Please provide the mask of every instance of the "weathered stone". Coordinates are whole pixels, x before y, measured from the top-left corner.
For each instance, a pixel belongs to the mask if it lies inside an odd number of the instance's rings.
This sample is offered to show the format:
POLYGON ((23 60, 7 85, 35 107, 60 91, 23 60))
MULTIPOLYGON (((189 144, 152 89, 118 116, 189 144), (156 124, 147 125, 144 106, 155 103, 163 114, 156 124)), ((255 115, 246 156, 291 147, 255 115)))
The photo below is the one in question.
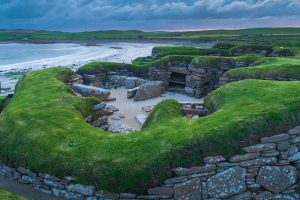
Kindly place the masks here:
POLYGON ((132 128, 122 124, 113 124, 111 125, 110 125, 107 131, 114 133, 122 133, 124 134, 136 131, 132 128))
POLYGON ((188 180, 189 179, 200 177, 208 177, 213 175, 217 172, 213 171, 210 171, 212 172, 201 173, 193 174, 188 176, 188 180))
POLYGON ((78 93, 82 95, 83 96, 94 96, 100 99, 105 101, 108 97, 110 95, 110 91, 105 89, 101 88, 94 87, 80 84, 73 84, 72 87, 73 90, 78 93))
POLYGON ((204 162, 208 164, 215 164, 219 162, 225 161, 226 160, 223 156, 217 155, 219 156, 212 156, 204 158, 204 162))
POLYGON ((171 187, 154 187, 156 188, 151 188, 147 190, 148 194, 153 195, 173 195, 173 188, 171 187))
POLYGON ((279 167, 273 166, 263 166, 259 171, 257 178, 257 183, 264 187, 266 189, 274 193, 279 193, 285 190, 297 182, 297 172, 295 168, 291 166, 277 166, 279 167))
POLYGON ((100 199, 104 199, 115 200, 119 199, 119 194, 115 194, 115 193, 108 192, 101 190, 96 192, 95 191, 95 196, 99 197, 100 199))
POLYGON ((294 128, 289 130, 287 133, 293 135, 300 135, 300 126, 298 126, 294 128))
POLYGON ((179 176, 192 175, 192 174, 203 173, 210 172, 216 170, 216 165, 214 164, 206 164, 205 166, 197 167, 193 167, 188 169, 186 168, 178 168, 172 170, 179 176))
POLYGON ((200 200, 202 199, 201 184, 201 180, 198 178, 194 179, 192 179, 183 183, 179 184, 176 184, 174 187, 174 198, 177 200, 200 200))
POLYGON ((222 172, 217 174, 207 179, 207 189, 210 197, 219 198, 227 198, 241 193, 246 191, 246 186, 245 182, 247 173, 246 170, 240 167, 234 167, 222 172))
POLYGON ((277 150, 280 151, 284 151, 290 148, 291 147, 290 142, 286 142, 288 141, 284 142, 281 142, 277 144, 277 150))
POLYGON ((138 87, 135 88, 127 90, 127 98, 129 98, 129 99, 134 97, 135 96, 138 89, 138 87))
POLYGON ((276 149, 276 144, 274 143, 268 143, 264 144, 258 144, 250 146, 244 148, 242 149, 249 153, 261 152, 262 151, 267 151, 276 149))
POLYGON ((106 124, 108 124, 108 117, 106 116, 102 116, 104 117, 101 117, 95 121, 91 123, 93 124, 92 125, 96 127, 100 127, 106 124))
POLYGON ((137 195, 136 194, 128 193, 120 193, 119 198, 122 199, 134 199, 137 195))
POLYGON ((75 192, 81 194, 85 196, 91 196, 93 195, 95 191, 95 187, 93 186, 87 186, 79 184, 71 184, 67 186, 66 189, 71 192, 75 192))
POLYGON ((292 146, 288 149, 287 148, 287 152, 288 156, 291 156, 297 153, 299 150, 297 146, 294 145, 292 146))
POLYGON ((252 194, 249 192, 244 192, 246 193, 239 194, 234 196, 228 199, 231 200, 250 200, 252 198, 252 194))
POLYGON ((141 85, 144 81, 145 80, 135 77, 126 77, 125 81, 125 85, 126 89, 132 89, 137 87, 141 85))
POLYGON ((44 179, 43 182, 44 184, 49 186, 52 187, 59 189, 64 189, 64 186, 60 183, 62 182, 57 181, 53 181, 48 179, 44 179))
POLYGON ((273 200, 273 196, 272 193, 271 193, 267 191, 263 192, 262 192, 255 196, 255 200, 273 200))
POLYGON ((289 135, 285 133, 277 135, 270 137, 265 137, 261 139, 261 142, 264 143, 272 143, 282 141, 287 140, 289 139, 289 135))
POLYGON ((105 108, 107 104, 103 102, 101 103, 96 105, 95 104, 93 108, 95 111, 105 108))
POLYGON ((173 196, 167 195, 139 195, 135 198, 140 199, 147 200, 145 199, 155 200, 168 199, 172 197, 173 196))
POLYGON ((164 183, 166 185, 172 185, 177 183, 181 183, 187 181, 187 176, 179 176, 181 177, 177 177, 165 180, 164 183))
POLYGON ((297 153, 290 157, 289 158, 290 161, 300 161, 300 152, 297 153))
POLYGON ((276 150, 269 150, 271 151, 266 151, 261 153, 261 156, 264 157, 275 157, 279 155, 280 153, 276 150))
POLYGON ((273 164, 277 162, 277 158, 275 157, 269 157, 271 158, 267 157, 260 157, 252 160, 244 161, 243 161, 238 164, 242 167, 244 167, 261 166, 267 164, 273 164))
POLYGON ((249 160, 256 158, 259 156, 259 153, 247 153, 249 154, 242 155, 238 155, 234 156, 229 159, 230 162, 238 162, 242 161, 249 160))
POLYGON ((138 89, 134 98, 134 101, 141 101, 151 99, 159 96, 164 92, 163 83, 164 82, 158 81, 150 81, 152 82, 147 82, 142 84, 138 89))

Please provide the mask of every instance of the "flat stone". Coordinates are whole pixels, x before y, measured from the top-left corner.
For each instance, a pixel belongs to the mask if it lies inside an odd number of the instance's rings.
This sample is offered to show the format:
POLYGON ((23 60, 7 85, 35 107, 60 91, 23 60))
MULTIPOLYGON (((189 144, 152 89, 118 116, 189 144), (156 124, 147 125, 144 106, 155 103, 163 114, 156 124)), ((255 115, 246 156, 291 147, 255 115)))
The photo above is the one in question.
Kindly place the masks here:
POLYGON ((133 199, 138 195, 131 193, 120 193, 120 197, 119 195, 120 199, 133 199))
POLYGON ((108 97, 110 95, 110 91, 102 88, 95 87, 79 84, 73 84, 72 87, 73 90, 78 93, 82 95, 83 96, 94 96, 100 99, 105 101, 108 97))
POLYGON ((257 183, 259 184, 266 189, 274 193, 279 193, 284 191, 297 182, 297 169, 291 166, 263 166, 259 171, 257 178, 257 183))
POLYGON ((294 128, 289 130, 287 133, 293 135, 300 135, 300 126, 298 126, 294 128))
POLYGON ((192 179, 183 183, 179 184, 176 184, 174 187, 174 198, 180 200, 200 200, 202 199, 201 180, 198 178, 194 179, 192 179))
POLYGON ((91 196, 93 195, 95 191, 95 187, 93 186, 87 186, 79 184, 71 184, 67 186, 66 185, 66 189, 71 192, 75 192, 81 194, 85 196, 91 196))
POLYGON ((289 134, 284 133, 282 134, 277 135, 270 137, 265 137, 261 139, 261 142, 264 143, 272 143, 282 141, 288 140, 289 138, 289 134))
POLYGON ((96 192, 95 191, 95 196, 99 197, 100 199, 104 199, 115 200, 119 199, 119 194, 115 194, 115 193, 108 192, 101 190, 96 192))
POLYGON ((239 166, 244 167, 261 166, 267 164, 275 164, 277 162, 277 158, 275 157, 260 157, 252 160, 244 161, 243 161, 239 163, 239 166))
POLYGON ((166 185, 172 185, 178 183, 184 182, 187 181, 187 176, 179 176, 181 177, 177 177, 165 180, 164 183, 166 185))
POLYGON ((264 151, 267 151, 276 149, 276 144, 274 143, 268 143, 264 144, 258 144, 250 146, 244 148, 242 149, 248 153, 252 153, 264 151))
POLYGON ((234 156, 229 159, 230 162, 238 162, 242 161, 249 160, 259 157, 259 153, 247 153, 249 154, 242 155, 238 155, 234 156))
POLYGON ((216 170, 216 165, 214 164, 206 164, 205 166, 197 167, 193 167, 188 169, 186 168, 179 168, 173 169, 174 173, 175 173, 179 176, 183 176, 195 174, 199 173, 203 173, 210 172, 216 170))
POLYGON ((173 196, 167 195, 139 195, 138 194, 137 199, 144 199, 142 200, 146 199, 157 200, 165 199, 169 199, 173 196))
POLYGON ((262 152, 261 155, 263 157, 275 157, 279 155, 281 153, 276 150, 269 150, 271 151, 262 152))
POLYGON ((255 196, 255 200, 273 200, 273 196, 271 192, 265 191, 266 192, 262 192, 255 196))
POLYGON ((222 156, 218 155, 216 156, 212 156, 204 158, 204 162, 208 164, 215 164, 219 162, 225 161, 226 159, 222 156))
POLYGON ((251 200, 252 199, 252 195, 251 192, 244 192, 246 193, 239 194, 234 196, 228 199, 231 200, 251 200))
POLYGON ((287 141, 283 142, 277 143, 277 150, 280 151, 284 151, 290 148, 291 147, 290 142, 287 141))
POLYGON ((173 188, 171 187, 154 187, 156 188, 151 188, 147 190, 148 194, 153 195, 173 195, 174 191, 173 193, 173 188))
POLYGON ((300 152, 297 153, 290 157, 289 158, 290 161, 300 161, 300 152))
POLYGON ((96 110, 100 110, 106 107, 106 103, 102 102, 102 103, 96 105, 95 104, 93 108, 96 112, 96 110))
POLYGON ((207 189, 210 197, 217 198, 226 198, 242 193, 246 191, 246 179, 247 171, 244 169, 240 167, 234 167, 227 170, 217 174, 207 179, 207 189))
POLYGON ((113 124, 111 125, 110 125, 107 131, 114 133, 118 133, 125 134, 136 131, 132 128, 122 124, 113 124))

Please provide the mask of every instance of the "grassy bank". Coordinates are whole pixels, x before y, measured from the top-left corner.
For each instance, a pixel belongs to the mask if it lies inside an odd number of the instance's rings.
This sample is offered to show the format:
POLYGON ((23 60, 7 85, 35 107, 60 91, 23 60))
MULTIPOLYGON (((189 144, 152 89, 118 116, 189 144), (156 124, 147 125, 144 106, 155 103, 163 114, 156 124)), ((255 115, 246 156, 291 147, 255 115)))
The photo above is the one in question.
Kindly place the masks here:
POLYGON ((26 200, 26 199, 17 195, 11 193, 7 191, 0 189, 0 199, 3 200, 26 200))
POLYGON ((62 177, 68 175, 77 177, 80 182, 95 185, 99 188, 115 192, 126 191, 140 192, 148 187, 156 185, 171 175, 170 168, 177 166, 189 166, 199 164, 205 156, 213 154, 221 154, 227 156, 241 151, 241 147, 257 142, 260 137, 268 135, 276 130, 283 131, 299 122, 300 100, 300 84, 296 82, 282 82, 249 80, 233 83, 217 90, 208 96, 205 101, 208 108, 215 112, 209 116, 190 120, 181 117, 178 103, 173 100, 168 100, 161 103, 155 108, 147 122, 147 126, 141 131, 132 134, 122 135, 109 134, 86 123, 83 117, 90 113, 94 99, 76 97, 64 82, 72 76, 71 70, 58 68, 54 68, 41 71, 29 72, 18 85, 15 96, 0 116, 0 153, 1 159, 14 166, 24 166, 36 171, 49 173, 62 177))
POLYGON ((261 58, 259 62, 255 64, 257 66, 241 68, 233 69, 225 73, 224 76, 225 77, 236 80, 249 79, 272 79, 276 80, 289 79, 295 79, 300 80, 300 49, 298 48, 293 48, 292 50, 297 54, 293 57, 285 58, 280 57, 280 58, 276 57, 272 58, 261 58))

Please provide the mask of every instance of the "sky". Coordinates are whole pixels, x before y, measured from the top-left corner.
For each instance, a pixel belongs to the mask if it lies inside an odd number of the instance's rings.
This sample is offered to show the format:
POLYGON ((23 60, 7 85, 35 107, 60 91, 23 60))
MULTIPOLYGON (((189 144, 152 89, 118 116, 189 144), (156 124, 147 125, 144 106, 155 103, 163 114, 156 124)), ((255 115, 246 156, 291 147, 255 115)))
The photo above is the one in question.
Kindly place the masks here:
POLYGON ((198 30, 205 29, 227 29, 257 27, 300 27, 300 0, 195 0, 0 0, 0 29, 29 29, 50 30, 73 31, 108 30, 130 30, 135 29, 139 30, 152 31, 156 30, 173 31, 198 30))

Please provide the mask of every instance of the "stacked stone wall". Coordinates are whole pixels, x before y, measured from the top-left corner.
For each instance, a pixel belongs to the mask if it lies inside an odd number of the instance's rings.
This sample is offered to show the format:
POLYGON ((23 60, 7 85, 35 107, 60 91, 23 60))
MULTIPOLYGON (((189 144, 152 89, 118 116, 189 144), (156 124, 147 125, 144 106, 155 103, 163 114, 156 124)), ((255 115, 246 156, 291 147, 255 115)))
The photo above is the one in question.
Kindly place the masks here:
POLYGON ((216 200, 220 199, 237 200, 264 200, 281 199, 296 200, 300 199, 299 179, 300 175, 300 126, 283 133, 269 137, 262 138, 260 143, 243 148, 245 154, 237 155, 227 158, 220 155, 216 155, 204 158, 204 165, 187 168, 180 167, 173 169, 173 177, 164 181, 162 185, 154 188, 150 188, 143 194, 122 193, 116 194, 98 190, 93 186, 88 186, 77 183, 75 178, 71 177, 65 177, 61 179, 44 173, 36 173, 22 167, 16 168, 12 168, 0 162, 0 174, 24 184, 30 184, 36 189, 49 194, 67 199, 108 200, 126 199, 139 200, 153 199, 180 200, 216 200))

